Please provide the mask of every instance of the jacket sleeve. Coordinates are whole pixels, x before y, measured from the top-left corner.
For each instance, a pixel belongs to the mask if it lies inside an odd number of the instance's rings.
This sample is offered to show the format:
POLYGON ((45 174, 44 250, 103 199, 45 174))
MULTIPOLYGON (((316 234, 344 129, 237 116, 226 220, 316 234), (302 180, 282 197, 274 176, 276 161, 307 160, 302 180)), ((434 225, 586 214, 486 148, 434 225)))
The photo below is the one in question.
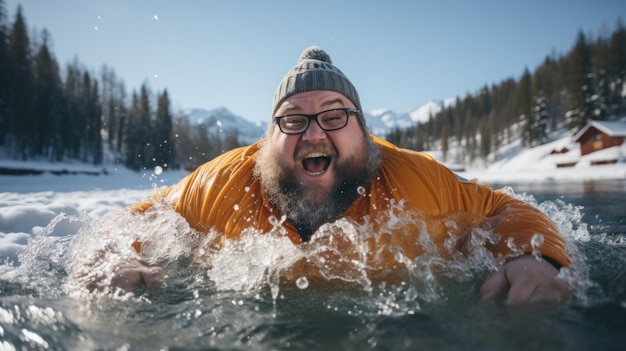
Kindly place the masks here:
POLYGON ((495 254, 506 258, 518 255, 522 253, 528 254, 533 252, 533 237, 535 237, 536 249, 541 255, 563 266, 567 266, 571 263, 564 240, 554 223, 542 212, 533 206, 510 196, 501 190, 493 190, 489 186, 476 183, 478 182, 460 180, 447 168, 440 166, 438 171, 441 180, 446 186, 441 188, 443 198, 448 198, 466 211, 481 213, 487 218, 487 225, 499 239, 494 243, 489 243, 487 247, 495 254))

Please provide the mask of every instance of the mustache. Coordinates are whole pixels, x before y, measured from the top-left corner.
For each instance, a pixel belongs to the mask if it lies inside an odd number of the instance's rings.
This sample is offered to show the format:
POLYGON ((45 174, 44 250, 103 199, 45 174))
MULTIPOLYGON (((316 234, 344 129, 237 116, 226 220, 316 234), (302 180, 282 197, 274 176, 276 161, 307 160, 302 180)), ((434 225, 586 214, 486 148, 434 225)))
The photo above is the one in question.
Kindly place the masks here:
POLYGON ((296 161, 300 161, 314 154, 317 155, 321 154, 322 155, 333 158, 337 157, 338 153, 335 147, 331 145, 324 143, 318 143, 314 144, 309 142, 305 142, 296 148, 294 154, 294 158, 296 161))

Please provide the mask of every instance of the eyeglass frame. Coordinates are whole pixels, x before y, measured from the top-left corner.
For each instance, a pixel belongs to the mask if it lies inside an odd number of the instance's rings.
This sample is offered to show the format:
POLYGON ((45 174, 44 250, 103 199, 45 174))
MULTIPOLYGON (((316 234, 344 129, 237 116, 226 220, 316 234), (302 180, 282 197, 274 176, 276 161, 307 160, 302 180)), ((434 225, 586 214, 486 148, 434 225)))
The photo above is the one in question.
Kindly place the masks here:
POLYGON ((314 120, 320 128, 324 131, 333 131, 342 129, 346 127, 348 123, 350 115, 354 114, 356 115, 360 115, 362 114, 360 110, 355 108, 335 108, 326 110, 325 110, 315 114, 291 114, 279 116, 274 117, 274 120, 278 127, 281 132, 288 135, 296 135, 303 134, 307 131, 310 126, 312 120, 314 120), (318 116, 331 111, 344 111, 346 114, 346 118, 345 122, 341 127, 333 128, 328 129, 323 127, 318 120, 318 116), (302 116, 307 118, 307 124, 303 131, 299 132, 287 132, 283 130, 280 123, 281 119, 288 117, 292 117, 294 116, 302 116))

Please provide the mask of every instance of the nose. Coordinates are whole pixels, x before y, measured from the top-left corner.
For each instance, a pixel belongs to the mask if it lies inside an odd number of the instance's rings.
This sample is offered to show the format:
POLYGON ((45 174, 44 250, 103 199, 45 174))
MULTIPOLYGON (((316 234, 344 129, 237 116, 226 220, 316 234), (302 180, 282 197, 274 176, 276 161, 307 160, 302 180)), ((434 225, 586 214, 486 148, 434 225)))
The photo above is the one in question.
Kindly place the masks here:
POLYGON ((312 120, 309 125, 307 129, 304 133, 302 137, 302 139, 313 143, 326 139, 327 135, 325 131, 320 127, 316 120, 312 120))

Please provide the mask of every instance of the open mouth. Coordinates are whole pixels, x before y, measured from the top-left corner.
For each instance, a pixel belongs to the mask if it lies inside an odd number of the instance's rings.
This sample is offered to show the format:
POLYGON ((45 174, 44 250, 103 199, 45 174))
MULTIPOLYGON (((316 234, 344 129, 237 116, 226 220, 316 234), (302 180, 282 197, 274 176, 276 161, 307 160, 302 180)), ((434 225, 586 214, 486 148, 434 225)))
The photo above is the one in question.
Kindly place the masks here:
POLYGON ((304 169, 307 174, 313 176, 321 175, 327 170, 330 165, 331 161, 331 157, 324 155, 321 154, 317 155, 311 155, 307 157, 303 158, 302 163, 304 169))

